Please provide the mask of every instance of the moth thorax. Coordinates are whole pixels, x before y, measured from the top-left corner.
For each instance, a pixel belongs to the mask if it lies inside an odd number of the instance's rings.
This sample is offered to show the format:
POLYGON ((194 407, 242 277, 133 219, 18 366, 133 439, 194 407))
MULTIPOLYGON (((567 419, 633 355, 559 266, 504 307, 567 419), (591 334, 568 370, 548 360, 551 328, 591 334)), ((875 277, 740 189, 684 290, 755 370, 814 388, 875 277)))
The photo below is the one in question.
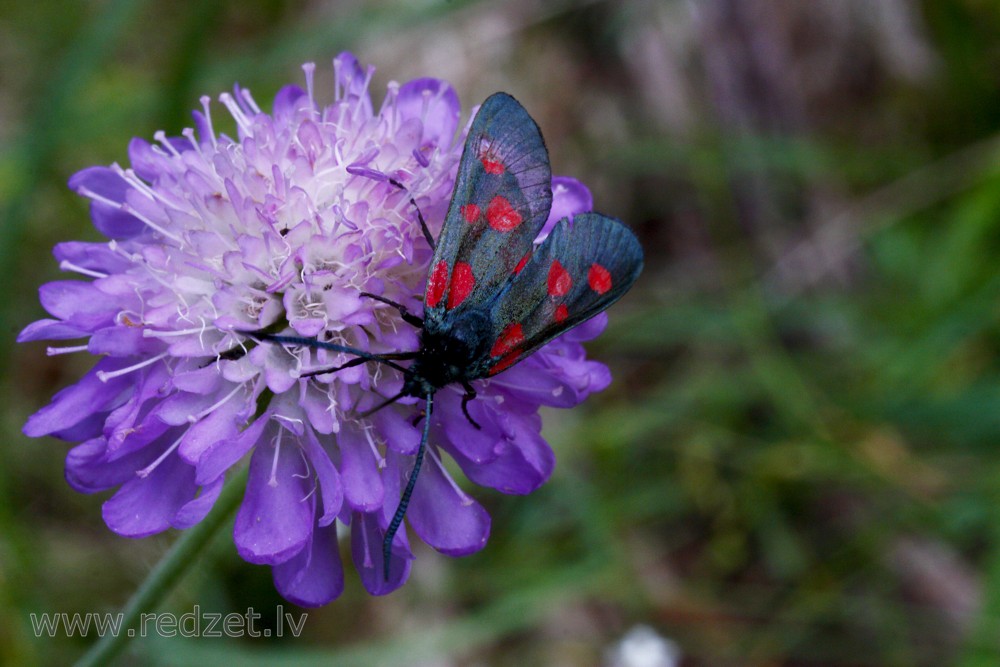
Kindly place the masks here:
POLYGON ((476 374, 475 369, 487 354, 490 343, 490 323, 487 315, 474 309, 469 309, 446 321, 446 325, 435 331, 424 330, 422 334, 421 354, 417 361, 417 372, 428 382, 438 387, 455 382, 474 378, 476 374))

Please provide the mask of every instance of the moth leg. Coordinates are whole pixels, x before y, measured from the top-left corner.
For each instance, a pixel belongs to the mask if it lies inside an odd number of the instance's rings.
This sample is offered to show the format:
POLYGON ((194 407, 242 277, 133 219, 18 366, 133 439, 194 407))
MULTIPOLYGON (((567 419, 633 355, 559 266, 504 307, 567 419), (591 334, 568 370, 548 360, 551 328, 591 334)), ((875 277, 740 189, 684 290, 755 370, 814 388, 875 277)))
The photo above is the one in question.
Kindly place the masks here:
MULTIPOLYGON (((431 249, 434 250, 436 243, 431 234, 420 209, 412 195, 408 198, 416 211, 422 232, 431 249)), ((388 177, 388 182, 392 185, 410 194, 407 188, 400 182, 392 177, 388 177)))
POLYGON ((419 328, 423 328, 423 319, 410 313, 405 306, 394 301, 368 292, 361 292, 360 295, 366 297, 376 300, 396 308, 400 313, 404 321, 413 326, 419 328))
POLYGON ((468 411, 467 406, 469 402, 477 397, 477 393, 470 383, 464 380, 462 384, 465 391, 462 401, 462 409, 463 413, 467 419, 477 430, 481 430, 481 426, 472 418, 468 411))

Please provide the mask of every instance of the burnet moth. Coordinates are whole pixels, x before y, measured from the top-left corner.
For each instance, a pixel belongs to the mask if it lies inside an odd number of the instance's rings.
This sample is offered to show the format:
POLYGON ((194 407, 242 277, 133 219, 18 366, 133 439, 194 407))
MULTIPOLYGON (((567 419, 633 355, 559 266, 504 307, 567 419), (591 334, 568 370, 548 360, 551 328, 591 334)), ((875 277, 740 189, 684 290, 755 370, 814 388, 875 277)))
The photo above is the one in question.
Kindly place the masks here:
MULTIPOLYGON (((591 212, 560 220, 541 243, 535 244, 552 206, 551 173, 547 150, 537 124, 511 95, 496 92, 481 105, 467 136, 450 205, 440 234, 435 243, 418 208, 422 232, 434 251, 425 287, 423 317, 414 316, 402 305, 374 294, 361 293, 398 309, 404 321, 420 329, 420 350, 378 354, 312 338, 276 334, 265 330, 244 333, 258 340, 330 350, 355 356, 343 365, 307 374, 322 375, 373 361, 396 369, 404 378, 402 390, 367 414, 407 396, 425 399, 422 436, 410 476, 383 542, 384 575, 388 579, 393 540, 403 520, 420 470, 428 441, 435 392, 455 382, 464 387, 463 413, 478 428, 465 407, 477 395, 472 382, 496 375, 524 359, 547 342, 603 311, 628 291, 643 268, 643 252, 634 234, 617 219, 591 212)), ((405 188, 400 182, 384 177, 396 187, 405 188)))

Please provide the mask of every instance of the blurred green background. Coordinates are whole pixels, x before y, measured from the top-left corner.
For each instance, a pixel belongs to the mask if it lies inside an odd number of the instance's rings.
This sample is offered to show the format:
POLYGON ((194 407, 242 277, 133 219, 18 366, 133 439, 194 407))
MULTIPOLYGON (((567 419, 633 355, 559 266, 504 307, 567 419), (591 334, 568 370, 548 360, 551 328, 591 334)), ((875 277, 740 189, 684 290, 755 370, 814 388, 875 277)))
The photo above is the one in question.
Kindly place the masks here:
MULTIPOLYGON (((65 189, 66 178, 86 165, 125 162, 128 139, 187 127, 199 96, 247 85, 263 105, 283 83, 302 81, 300 62, 317 61, 320 95, 329 95, 330 58, 345 49, 378 68, 372 90, 377 101, 388 81, 433 75, 452 81, 467 110, 498 89, 522 100, 544 131, 556 174, 572 174, 592 187, 597 208, 629 222, 644 241, 648 267, 634 290, 611 313, 611 326, 590 352, 613 367, 615 384, 576 410, 546 414, 546 431, 560 458, 553 480, 528 498, 473 490, 494 516, 493 537, 482 553, 456 561, 421 548, 410 583, 388 598, 369 598, 350 568, 344 596, 310 615, 301 639, 145 639, 132 642, 122 664, 541 665, 617 665, 614 649, 629 630, 644 624, 678 645, 685 665, 847 665, 1000 665, 1000 5, 994 0, 687 0, 339 1, 211 0, 192 2, 17 0, 0 5, 0 248, 3 411, 0 476, 0 664, 65 664, 79 656, 93 638, 34 638, 28 613, 116 611, 178 535, 174 533, 134 542, 111 534, 100 520, 101 497, 77 495, 62 480, 66 443, 30 440, 19 432, 25 419, 91 365, 83 355, 46 357, 44 344, 14 345, 16 331, 42 315, 36 287, 60 275, 49 249, 59 240, 97 240, 84 201, 65 189)), ((159 610, 261 611, 296 610, 275 593, 268 569, 240 562, 224 530, 159 610)))

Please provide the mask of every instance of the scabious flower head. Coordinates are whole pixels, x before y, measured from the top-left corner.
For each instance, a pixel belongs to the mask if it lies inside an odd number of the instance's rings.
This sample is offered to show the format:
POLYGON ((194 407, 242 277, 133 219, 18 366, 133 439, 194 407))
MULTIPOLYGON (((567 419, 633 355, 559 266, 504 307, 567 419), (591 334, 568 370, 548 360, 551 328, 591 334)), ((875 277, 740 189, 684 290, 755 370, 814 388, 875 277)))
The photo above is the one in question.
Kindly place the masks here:
MULTIPOLYGON (((103 506, 103 519, 119 535, 137 538, 198 523, 211 508, 229 471, 249 458, 246 492, 235 521, 234 541, 241 558, 270 566, 280 594, 303 606, 323 605, 340 595, 345 582, 338 540, 349 533, 351 557, 369 593, 386 594, 406 581, 413 557, 404 529, 395 538, 388 580, 382 574, 381 544, 420 442, 415 399, 406 399, 364 418, 361 414, 401 390, 401 375, 373 363, 311 376, 351 359, 327 350, 252 343, 240 331, 279 325, 296 333, 380 353, 418 349, 420 332, 402 321, 397 310, 359 293, 376 293, 419 312, 432 253, 421 233, 411 196, 436 235, 447 209, 462 148, 458 97, 448 84, 433 78, 391 84, 377 112, 367 91, 373 74, 345 52, 334 60, 334 100, 325 106, 314 89, 314 67, 305 65, 306 90, 291 85, 277 93, 271 114, 263 112, 245 88, 218 97, 237 125, 235 139, 215 132, 208 97, 180 138, 157 133, 155 144, 136 138, 129 144, 130 167, 90 167, 72 176, 69 187, 90 200, 93 223, 108 242, 66 242, 54 248, 60 267, 83 278, 42 285, 39 300, 52 317, 28 325, 18 340, 83 340, 80 345, 50 348, 51 355, 82 350, 101 357, 90 372, 28 419, 23 431, 30 436, 49 435, 78 443, 66 457, 66 479, 84 493, 116 489, 103 506)), ((481 429, 474 428, 461 412, 462 388, 447 387, 438 392, 426 460, 406 518, 414 533, 437 551, 459 557, 483 548, 490 530, 489 515, 453 480, 444 461, 449 456, 472 482, 514 494, 527 494, 547 480, 554 465, 553 453, 541 436, 540 405, 570 407, 609 383, 607 368, 586 358, 580 342, 597 335, 606 321, 602 315, 559 338, 510 370, 475 385, 479 396, 468 408, 481 429)), ((555 178, 551 221, 590 209, 590 193, 574 179, 555 178)))

